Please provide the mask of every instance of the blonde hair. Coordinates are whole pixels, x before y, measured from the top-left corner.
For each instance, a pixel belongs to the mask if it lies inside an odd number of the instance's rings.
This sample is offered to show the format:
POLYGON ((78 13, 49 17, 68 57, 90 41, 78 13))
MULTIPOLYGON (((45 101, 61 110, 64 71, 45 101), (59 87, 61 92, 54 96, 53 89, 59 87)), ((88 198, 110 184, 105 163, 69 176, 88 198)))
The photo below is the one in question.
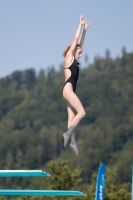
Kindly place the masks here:
MULTIPOLYGON (((69 46, 67 46, 63 53, 64 58, 65 57, 67 53, 71 46, 70 44, 69 46)), ((75 48, 76 51, 78 49, 76 48, 81 48, 83 47, 79 44, 77 44, 75 48)))

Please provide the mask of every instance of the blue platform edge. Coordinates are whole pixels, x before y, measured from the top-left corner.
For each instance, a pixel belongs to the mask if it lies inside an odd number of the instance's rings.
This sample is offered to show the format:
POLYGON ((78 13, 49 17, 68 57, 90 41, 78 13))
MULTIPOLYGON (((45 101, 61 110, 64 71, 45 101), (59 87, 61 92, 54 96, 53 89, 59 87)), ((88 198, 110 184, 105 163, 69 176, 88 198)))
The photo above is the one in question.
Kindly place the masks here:
POLYGON ((50 174, 44 171, 40 170, 0 170, 0 177, 15 177, 30 176, 52 176, 50 174))
POLYGON ((130 190, 132 190, 131 194, 132 196, 132 200, 133 200, 133 166, 132 169, 132 189, 130 190))
POLYGON ((0 196, 87 196, 87 195, 79 191, 74 191, 58 190, 23 190, 7 189, 0 189, 0 196))
POLYGON ((105 183, 106 168, 107 167, 103 164, 101 164, 98 172, 97 180, 96 185, 95 200, 101 200, 102 199, 103 200, 104 198, 105 183))

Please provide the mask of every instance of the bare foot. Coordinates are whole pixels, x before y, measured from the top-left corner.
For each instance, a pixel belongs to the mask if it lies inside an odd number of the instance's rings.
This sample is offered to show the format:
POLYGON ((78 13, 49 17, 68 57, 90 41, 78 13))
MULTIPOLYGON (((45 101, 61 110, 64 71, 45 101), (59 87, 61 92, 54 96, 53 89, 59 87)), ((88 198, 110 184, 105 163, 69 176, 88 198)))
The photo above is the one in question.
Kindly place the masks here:
POLYGON ((68 133, 66 131, 64 134, 63 132, 64 142, 64 147, 66 147, 68 143, 70 137, 68 133))
POLYGON ((78 155, 78 150, 76 142, 72 143, 71 142, 70 146, 76 155, 78 155))

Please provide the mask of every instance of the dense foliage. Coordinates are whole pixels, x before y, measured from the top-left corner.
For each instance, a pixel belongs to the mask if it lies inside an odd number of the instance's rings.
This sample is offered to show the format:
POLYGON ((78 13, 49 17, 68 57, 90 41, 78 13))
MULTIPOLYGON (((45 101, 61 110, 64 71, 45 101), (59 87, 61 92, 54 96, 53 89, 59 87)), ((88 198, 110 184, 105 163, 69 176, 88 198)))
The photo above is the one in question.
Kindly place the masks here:
MULTIPOLYGON (((45 184, 46 182, 47 188, 45 185, 45 189, 56 190, 77 190, 82 192, 88 196, 84 197, 86 196, 78 197, 47 197, 43 196, 39 197, 24 197, 11 197, 11 199, 24 200, 68 200, 89 200, 94 200, 95 196, 96 178, 96 173, 93 173, 89 184, 83 184, 83 180, 81 177, 81 171, 83 171, 79 168, 75 168, 74 170, 71 170, 66 161, 61 160, 57 159, 56 161, 51 161, 47 163, 47 165, 50 171, 52 176, 50 177, 45 177, 43 181, 45 184)), ((105 200, 130 200, 131 196, 131 194, 129 191, 130 187, 131 189, 131 183, 115 184, 115 180, 117 176, 117 170, 115 169, 111 169, 107 168, 106 177, 105 196, 105 200)), ((0 200, 7 200, 7 198, 5 197, 1 197, 0 200)), ((43 190, 44 188, 44 184, 42 188, 43 190)))
MULTIPOLYGON (((78 167, 83 169, 81 175, 85 183, 90 183, 91 176, 98 168, 100 162, 104 162, 108 167, 117 167, 117 177, 115 181, 116 184, 122 184, 131 180, 131 167, 133 163, 133 91, 132 87, 133 83, 133 53, 129 53, 123 48, 121 58, 112 59, 107 50, 105 58, 95 57, 94 63, 85 67, 80 70, 80 76, 77 88, 77 93, 81 100, 86 110, 86 115, 79 125, 76 130, 76 134, 79 151, 79 157, 75 156, 69 146, 63 149, 63 142, 62 133, 66 131, 67 125, 67 120, 66 103, 62 97, 61 90, 63 83, 63 66, 57 72, 53 67, 48 69, 48 71, 41 70, 37 76, 33 68, 23 71, 17 71, 6 77, 0 79, 0 165, 0 169, 46 169, 46 163, 51 160, 59 159, 67 159, 71 168, 74 169, 78 167)), ((40 181, 20 178, 15 180, 12 185, 12 179, 0 180, 0 188, 17 186, 31 188, 40 187, 40 181)))

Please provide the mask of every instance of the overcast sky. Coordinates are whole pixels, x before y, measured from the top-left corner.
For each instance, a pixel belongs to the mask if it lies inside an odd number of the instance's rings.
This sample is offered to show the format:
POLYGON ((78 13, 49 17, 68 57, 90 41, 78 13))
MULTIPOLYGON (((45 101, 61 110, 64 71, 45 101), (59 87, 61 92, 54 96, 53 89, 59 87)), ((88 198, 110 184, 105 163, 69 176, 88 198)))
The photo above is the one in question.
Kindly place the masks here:
POLYGON ((95 56, 99 56, 104 57, 106 49, 109 49, 111 53, 111 57, 114 58, 121 55, 121 50, 123 46, 126 47, 127 52, 133 52, 133 0, 59 0, 0 0, 0 77, 4 77, 17 70, 24 70, 32 67, 38 72, 40 68, 45 69, 53 65, 54 65, 57 70, 63 62, 63 58, 62 54, 66 46, 72 42, 74 35, 79 23, 79 17, 81 13, 86 18, 87 18, 91 24, 87 32, 85 41, 83 54, 80 60, 82 67, 84 64, 84 58, 87 53, 89 59, 89 63, 93 62, 95 56))

